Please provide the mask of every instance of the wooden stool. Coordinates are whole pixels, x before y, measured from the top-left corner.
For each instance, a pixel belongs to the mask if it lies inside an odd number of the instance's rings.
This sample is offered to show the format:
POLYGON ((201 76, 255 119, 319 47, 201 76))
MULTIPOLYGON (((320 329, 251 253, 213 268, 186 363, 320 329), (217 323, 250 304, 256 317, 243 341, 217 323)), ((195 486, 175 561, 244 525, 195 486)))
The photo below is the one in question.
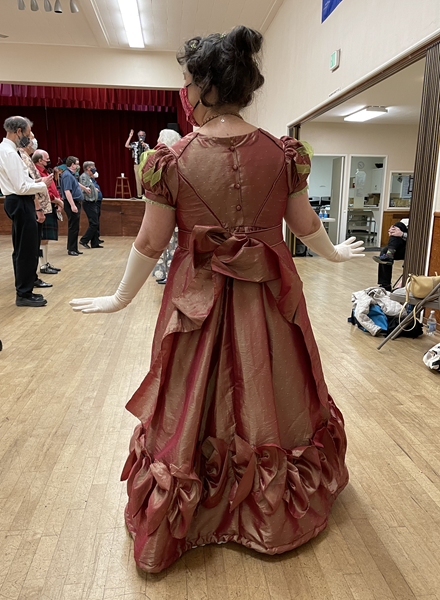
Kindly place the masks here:
POLYGON ((126 198, 125 194, 127 193, 128 194, 127 198, 129 199, 132 198, 130 185, 127 177, 124 177, 120 176, 122 177, 117 177, 116 184, 115 194, 115 198, 119 198, 124 199, 126 198))

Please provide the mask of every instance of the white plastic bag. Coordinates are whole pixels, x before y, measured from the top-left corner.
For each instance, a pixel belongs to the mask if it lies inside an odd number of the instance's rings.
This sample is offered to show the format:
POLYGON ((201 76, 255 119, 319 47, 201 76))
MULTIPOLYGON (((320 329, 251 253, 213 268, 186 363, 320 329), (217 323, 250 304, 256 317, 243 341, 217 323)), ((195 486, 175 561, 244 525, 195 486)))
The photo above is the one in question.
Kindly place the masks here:
POLYGON ((440 372, 440 344, 436 344, 424 355, 423 360, 426 366, 430 368, 431 370, 435 370, 440 372))

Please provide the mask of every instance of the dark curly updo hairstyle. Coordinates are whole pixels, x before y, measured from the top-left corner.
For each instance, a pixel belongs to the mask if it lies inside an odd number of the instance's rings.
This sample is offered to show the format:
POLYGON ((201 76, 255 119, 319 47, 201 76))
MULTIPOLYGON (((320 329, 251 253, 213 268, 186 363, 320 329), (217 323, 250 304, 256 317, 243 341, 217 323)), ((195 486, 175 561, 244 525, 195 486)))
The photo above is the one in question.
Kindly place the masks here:
POLYGON ((218 92, 218 99, 215 106, 230 104, 242 107, 248 106, 252 101, 254 92, 264 84, 264 78, 259 69, 258 54, 262 48, 263 36, 258 32, 244 26, 237 26, 228 34, 212 34, 205 37, 196 37, 187 41, 177 55, 177 59, 180 64, 184 65, 193 78, 193 82, 201 89, 201 103, 209 108, 215 105, 206 99, 214 85, 218 92))

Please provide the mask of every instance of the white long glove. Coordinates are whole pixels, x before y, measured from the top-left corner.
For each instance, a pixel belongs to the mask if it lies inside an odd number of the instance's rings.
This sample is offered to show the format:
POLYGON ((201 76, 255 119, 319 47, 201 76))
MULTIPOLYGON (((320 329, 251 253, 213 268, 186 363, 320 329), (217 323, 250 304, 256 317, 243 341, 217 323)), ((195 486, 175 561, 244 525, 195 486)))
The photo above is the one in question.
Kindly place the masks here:
POLYGON ((144 255, 137 250, 133 244, 128 260, 125 272, 122 280, 115 294, 111 296, 92 298, 73 299, 70 303, 74 311, 86 313, 110 313, 119 311, 126 307, 133 299, 144 284, 158 260, 144 255))
POLYGON ((366 256, 362 252, 364 251, 363 242, 361 241, 355 241, 356 237, 351 237, 342 243, 334 246, 328 236, 322 222, 320 228, 312 234, 300 238, 301 240, 309 249, 332 262, 344 262, 353 258, 366 256))

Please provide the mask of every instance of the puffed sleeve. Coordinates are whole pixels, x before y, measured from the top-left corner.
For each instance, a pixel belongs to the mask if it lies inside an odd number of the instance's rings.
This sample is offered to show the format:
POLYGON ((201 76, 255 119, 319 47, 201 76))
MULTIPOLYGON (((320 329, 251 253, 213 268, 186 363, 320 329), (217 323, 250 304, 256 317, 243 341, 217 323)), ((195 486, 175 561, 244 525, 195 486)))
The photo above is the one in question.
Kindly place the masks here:
POLYGON ((301 195, 308 189, 308 178, 311 168, 311 160, 313 156, 313 149, 306 141, 299 141, 293 138, 287 137, 283 137, 281 140, 284 146, 285 156, 286 161, 289 196, 291 198, 301 195))
POLYGON ((139 170, 144 191, 144 200, 150 203, 160 205, 166 208, 175 210, 175 206, 178 192, 178 178, 176 156, 165 144, 158 144, 154 150, 149 150, 141 155, 139 170))

